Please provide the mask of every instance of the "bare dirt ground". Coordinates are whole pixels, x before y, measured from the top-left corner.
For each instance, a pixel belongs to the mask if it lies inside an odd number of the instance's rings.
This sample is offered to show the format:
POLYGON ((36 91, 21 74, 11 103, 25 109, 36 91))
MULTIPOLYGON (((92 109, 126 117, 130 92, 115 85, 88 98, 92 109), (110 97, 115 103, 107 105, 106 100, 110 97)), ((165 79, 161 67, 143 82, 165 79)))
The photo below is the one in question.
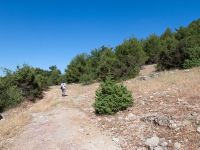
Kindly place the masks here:
POLYGON ((24 127, 22 132, 14 137, 9 139, 9 143, 6 148, 4 145, 4 149, 15 150, 90 150, 88 149, 95 150, 117 150, 121 149, 112 141, 111 137, 102 134, 98 128, 94 125, 93 125, 88 116, 73 104, 73 98, 71 93, 67 93, 72 96, 62 97, 60 91, 59 87, 52 87, 48 92, 42 101, 43 104, 46 100, 46 103, 52 103, 51 108, 44 112, 38 112, 38 107, 31 107, 30 109, 32 117, 32 120, 24 127))
POLYGON ((124 83, 133 94, 134 100, 134 106, 122 112, 117 113, 113 116, 95 116, 92 105, 95 99, 95 92, 99 85, 98 83, 86 86, 76 84, 68 85, 68 96, 63 98, 60 95, 59 87, 53 87, 47 92, 44 99, 33 105, 27 106, 19 111, 15 109, 10 112, 5 112, 8 114, 6 120, 0 122, 0 140, 2 140, 2 149, 51 149, 64 149, 75 150, 84 149, 88 150, 99 149, 106 149, 143 150, 151 149, 156 150, 200 150, 200 68, 196 68, 189 70, 176 70, 165 72, 155 72, 154 66, 145 66, 138 77, 124 82, 124 83), (12 115, 14 110, 21 115, 13 119, 12 115), (28 125, 23 127, 23 123, 28 125), (9 120, 13 121, 12 125, 9 120))

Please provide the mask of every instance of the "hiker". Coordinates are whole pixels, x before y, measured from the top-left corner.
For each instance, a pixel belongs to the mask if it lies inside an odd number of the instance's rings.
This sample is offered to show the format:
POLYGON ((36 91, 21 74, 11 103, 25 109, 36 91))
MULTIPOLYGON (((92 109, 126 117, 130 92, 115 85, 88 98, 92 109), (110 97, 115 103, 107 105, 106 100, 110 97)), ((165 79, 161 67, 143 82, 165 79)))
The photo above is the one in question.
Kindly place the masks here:
POLYGON ((66 83, 61 83, 61 87, 60 87, 62 91, 62 96, 66 96, 66 83))

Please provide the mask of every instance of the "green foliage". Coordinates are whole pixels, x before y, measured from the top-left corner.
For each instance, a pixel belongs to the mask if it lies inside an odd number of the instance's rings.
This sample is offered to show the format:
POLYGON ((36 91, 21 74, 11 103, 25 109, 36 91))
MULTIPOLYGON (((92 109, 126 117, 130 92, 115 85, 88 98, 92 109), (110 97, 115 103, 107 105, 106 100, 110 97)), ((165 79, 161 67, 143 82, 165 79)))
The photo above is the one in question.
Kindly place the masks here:
POLYGON ((178 42, 179 41, 175 38, 175 34, 170 30, 172 29, 167 28, 166 30, 160 37, 162 47, 162 51, 160 52, 165 51, 176 49, 178 42))
POLYGON ((124 41, 121 45, 117 46, 115 50, 117 58, 121 60, 122 58, 122 62, 128 66, 130 65, 137 64, 139 66, 143 65, 145 63, 146 59, 146 55, 143 49, 141 42, 139 41, 135 38, 131 38, 128 40, 124 41), (126 60, 127 59, 129 60, 126 60))
POLYGON ((167 37, 163 35, 163 42, 165 46, 165 51, 160 54, 158 62, 158 69, 161 70, 178 68, 182 69, 183 68, 189 68, 197 66, 199 66, 199 55, 200 39, 200 19, 195 21, 194 21, 186 27, 180 27, 180 28, 176 30, 176 32, 172 34, 173 33, 168 32, 167 37))
POLYGON ((43 70, 39 68, 34 68, 27 65, 23 65, 22 67, 17 67, 16 71, 14 72, 11 71, 7 69, 4 69, 5 76, 4 77, 0 77, 0 111, 13 107, 20 103, 24 100, 28 100, 35 101, 36 98, 41 98, 43 95, 43 91, 47 89, 49 85, 54 85, 59 83, 62 79, 61 72, 56 68, 58 67, 54 66, 50 67, 50 71, 43 70))
POLYGON ((186 51, 186 55, 187 55, 185 60, 183 64, 183 68, 186 68, 184 69, 195 67, 200 66, 200 47, 196 47, 194 48, 188 48, 186 51))
POLYGON ((114 67, 113 66, 116 58, 114 53, 111 48, 102 47, 102 51, 100 55, 98 64, 97 69, 97 75, 100 80, 105 80, 107 76, 113 76, 113 71, 114 67))
POLYGON ((1 93, 0 98, 0 112, 4 111, 5 109, 13 107, 20 103, 23 99, 22 94, 21 96, 20 90, 15 87, 9 87, 9 89, 7 89, 3 94, 1 90, 0 95, 1 93))
POLYGON ((48 78, 44 76, 43 76, 40 74, 36 74, 35 77, 35 81, 38 85, 38 88, 44 90, 48 88, 49 83, 48 82, 48 78))
POLYGON ((96 92, 96 99, 94 105, 95 110, 97 114, 113 114, 121 110, 125 110, 128 106, 129 107, 133 105, 133 99, 131 94, 132 93, 128 91, 125 86, 121 85, 117 85, 114 81, 109 78, 108 78, 103 82, 101 83, 100 87, 96 92))
POLYGON ((5 109, 13 107, 20 103, 23 99, 20 89, 15 86, 10 86, 10 84, 7 79, 0 78, 0 112, 4 111, 5 109))
POLYGON ((186 57, 191 60, 193 60, 200 59, 200 47, 196 47, 192 48, 188 48, 186 51, 186 55, 188 55, 186 57))
POLYGON ((58 66, 53 65, 55 66, 51 66, 50 65, 49 70, 44 70, 39 68, 35 68, 34 71, 35 74, 40 76, 38 77, 41 81, 43 84, 44 85, 50 86, 55 85, 57 85, 61 83, 61 82, 65 82, 66 79, 65 78, 61 73, 61 71, 56 67, 58 66))
POLYGON ((196 59, 190 60, 186 59, 183 65, 183 66, 184 69, 188 69, 193 67, 197 67, 200 66, 200 59, 196 59))
MULTIPOLYGON (((172 69, 177 68, 189 68, 195 66, 199 66, 199 57, 193 59, 187 50, 191 48, 200 47, 200 19, 195 21, 194 21, 186 27, 181 27, 177 29, 173 32, 171 29, 167 28, 161 36, 158 36, 154 34, 150 36, 143 40, 139 40, 135 38, 130 38, 114 48, 111 48, 103 46, 101 48, 95 49, 91 51, 90 55, 82 54, 75 57, 67 67, 65 77, 69 83, 73 82, 78 83, 88 84, 94 81, 105 81, 106 77, 111 76, 115 80, 125 80, 137 76, 143 64, 150 64, 157 63, 158 70, 172 69)), ((198 55, 196 52, 194 56, 198 55)))
POLYGON ((118 75, 120 76, 124 79, 126 79, 134 77, 137 75, 138 75, 140 69, 139 69, 145 62, 147 57, 146 56, 145 52, 143 51, 142 44, 135 38, 131 38, 131 39, 124 41, 121 45, 117 46, 115 51, 118 62, 118 64, 117 64, 121 70, 120 74, 118 75))
POLYGON ((92 79, 95 78, 91 75, 93 74, 88 73, 90 74, 85 74, 87 73, 83 74, 80 78, 80 82, 84 85, 88 85, 94 82, 93 81, 92 79))
POLYGON ((181 68, 181 67, 184 61, 185 57, 185 55, 186 55, 184 50, 180 49, 173 49, 175 50, 162 51, 160 55, 160 57, 158 61, 157 69, 159 70, 163 70, 168 69, 166 70, 173 69, 181 68))
POLYGON ((84 68, 86 68, 88 56, 85 54, 79 54, 81 55, 77 55, 71 62, 68 66, 68 69, 66 71, 66 79, 68 83, 75 83, 80 82, 80 79, 83 74, 84 74, 86 69, 84 68))
POLYGON ((13 84, 15 85, 22 91, 22 95, 26 98, 31 99, 29 100, 34 100, 35 98, 43 96, 42 95, 42 91, 43 87, 42 82, 41 83, 38 77, 37 79, 34 70, 35 69, 29 66, 25 65, 22 67, 18 67, 16 73, 15 71, 13 75, 14 77, 14 82, 13 84))
POLYGON ((154 35, 149 35, 151 36, 147 38, 144 43, 144 50, 148 56, 148 58, 147 63, 149 64, 153 64, 158 62, 159 56, 161 52, 162 50, 163 52, 163 49, 162 44, 160 39, 157 35, 153 34, 154 35))
POLYGON ((59 85, 60 84, 62 79, 61 72, 57 67, 58 66, 50 66, 49 68, 50 70, 48 80, 48 85, 59 85))
POLYGON ((75 57, 68 66, 67 70, 66 71, 66 77, 68 82, 70 83, 74 82, 76 83, 80 82, 84 84, 88 84, 93 82, 94 81, 103 81, 107 78, 105 77, 111 76, 114 80, 127 79, 133 77, 135 77, 139 72, 141 65, 145 63, 146 57, 145 53, 142 48, 142 44, 137 39, 133 38, 124 42, 113 50, 113 49, 108 47, 102 46, 102 47, 98 49, 92 50, 90 55, 82 54, 75 57))

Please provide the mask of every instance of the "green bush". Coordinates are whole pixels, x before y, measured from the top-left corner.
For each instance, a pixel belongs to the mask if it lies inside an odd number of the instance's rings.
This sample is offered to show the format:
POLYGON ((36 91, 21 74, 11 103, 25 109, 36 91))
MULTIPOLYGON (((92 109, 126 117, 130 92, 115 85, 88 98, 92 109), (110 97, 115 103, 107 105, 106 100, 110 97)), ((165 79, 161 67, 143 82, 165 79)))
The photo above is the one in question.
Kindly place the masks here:
POLYGON ((108 78, 103 82, 101 83, 100 87, 96 92, 96 99, 94 105, 93 105, 97 114, 113 114, 121 110, 125 110, 128 107, 133 105, 133 99, 131 94, 132 93, 128 91, 125 86, 121 85, 117 85, 114 81, 109 78, 108 78))
POLYGON ((61 79, 62 81, 62 76, 61 71, 56 67, 58 66, 50 66, 49 69, 50 69, 48 79, 48 85, 58 85, 62 82, 61 79))
POLYGON ((66 79, 68 83, 76 83, 80 82, 80 80, 81 76, 85 73, 88 57, 86 54, 81 54, 79 55, 78 55, 73 59, 72 60, 68 66, 67 70, 65 71, 66 73, 66 79))
POLYGON ((94 81, 103 81, 109 76, 110 76, 115 80, 123 80, 128 79, 134 77, 139 74, 140 67, 144 64, 147 58, 146 54, 143 49, 142 46, 141 42, 135 38, 131 38, 131 39, 125 41, 114 49, 109 47, 103 46, 100 48, 91 51, 90 55, 83 54, 79 55, 76 56, 70 63, 67 68, 65 72, 66 72, 65 75, 68 83, 79 83, 88 84, 93 82, 94 81))
POLYGON ((183 68, 185 69, 195 67, 200 66, 200 47, 196 47, 194 48, 188 48, 186 51, 186 58, 188 58, 184 61, 183 68))
POLYGON ((6 106, 11 107, 15 106, 20 103, 22 102, 23 98, 20 90, 15 86, 13 86, 9 87, 6 91, 7 98, 6 102, 6 106))
POLYGON ((143 46, 144 44, 143 48, 146 53, 148 57, 148 60, 145 62, 148 64, 153 64, 158 62, 159 55, 163 48, 162 45, 160 37, 154 34, 152 35, 151 35, 145 40, 143 46))
POLYGON ((7 86, 0 85, 0 112, 4 111, 4 110, 15 106, 23 101, 23 97, 20 90, 15 86, 5 87, 7 86))
POLYGON ((169 50, 161 53, 160 56, 158 66, 157 65, 158 70, 173 69, 175 68, 186 69, 194 67, 200 66, 200 47, 195 47, 193 48, 187 48, 183 50, 184 49, 181 49, 169 50))
POLYGON ((166 70, 173 69, 182 68, 183 63, 186 57, 185 56, 185 50, 181 49, 176 49, 172 50, 162 51, 160 54, 157 67, 158 70, 166 70))
POLYGON ((51 66, 49 71, 38 68, 34 68, 27 65, 23 65, 22 67, 17 67, 16 71, 14 72, 11 71, 7 69, 2 69, 5 74, 5 76, 4 77, 0 77, 0 111, 4 111, 5 109, 13 107, 20 103, 24 100, 30 100, 34 102, 37 98, 42 98, 43 94, 43 91, 47 89, 49 85, 54 85, 58 84, 63 80, 64 82, 64 76, 62 76, 61 72, 57 68, 56 66, 51 66))
POLYGON ((48 78, 39 74, 37 75, 35 75, 35 81, 38 85, 38 88, 42 90, 44 90, 48 88, 48 78))
POLYGON ((186 27, 180 27, 179 30, 178 28, 174 34, 174 38, 171 38, 170 43, 175 43, 171 45, 167 42, 168 44, 167 49, 166 51, 161 53, 158 62, 158 69, 162 70, 169 69, 179 68, 179 69, 195 67, 200 65, 200 39, 200 19, 196 20, 191 23, 186 27))
POLYGON ((186 59, 183 65, 183 68, 186 69, 193 68, 191 67, 196 67, 200 66, 200 59, 195 59, 191 60, 187 59, 187 61, 186 59))
POLYGON ((80 82, 84 85, 88 85, 92 83, 93 83, 93 78, 94 80, 93 74, 89 73, 89 74, 84 73, 86 74, 83 74, 80 78, 80 82))
POLYGON ((43 89, 39 86, 43 84, 38 82, 40 81, 36 78, 36 75, 33 68, 29 66, 25 65, 22 68, 18 67, 16 72, 13 74, 14 78, 14 82, 13 84, 17 86, 22 92, 22 94, 24 97, 33 101, 36 99, 34 98, 40 98, 42 95, 42 91, 43 89))
POLYGON ((6 76, 4 77, 0 77, 0 112, 1 112, 6 109, 15 106, 23 100, 22 94, 20 89, 15 85, 13 84, 14 78, 12 72, 6 69, 4 69, 4 70, 6 74, 6 76))
POLYGON ((139 74, 139 68, 144 64, 147 59, 146 53, 144 51, 141 42, 135 38, 130 38, 129 40, 125 40, 122 44, 116 47, 115 52, 116 57, 119 63, 116 65, 119 65, 121 70, 122 71, 118 72, 122 74, 116 74, 119 76, 123 79, 126 79, 133 78, 137 75, 139 74))

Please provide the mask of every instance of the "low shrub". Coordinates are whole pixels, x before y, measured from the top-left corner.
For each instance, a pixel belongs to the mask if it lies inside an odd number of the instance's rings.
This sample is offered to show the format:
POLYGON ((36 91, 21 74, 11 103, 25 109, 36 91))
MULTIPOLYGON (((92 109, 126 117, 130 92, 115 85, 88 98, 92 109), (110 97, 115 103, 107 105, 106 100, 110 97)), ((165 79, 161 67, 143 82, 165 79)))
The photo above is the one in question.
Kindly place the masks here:
POLYGON ((34 102, 36 98, 41 98, 42 96, 43 90, 48 88, 47 85, 47 78, 44 76, 36 72, 34 68, 33 68, 29 66, 25 65, 22 67, 17 67, 17 70, 14 72, 9 71, 8 69, 4 69, 5 75, 4 77, 0 77, 0 110, 1 112, 5 110, 6 109, 13 107, 20 103, 25 99, 30 100, 34 102))
POLYGON ((14 77, 14 82, 13 84, 17 86, 22 92, 23 97, 24 97, 33 101, 36 99, 34 98, 40 98, 42 95, 42 87, 39 87, 42 85, 41 80, 40 78, 37 78, 37 76, 34 71, 34 68, 30 67, 31 66, 24 65, 22 68, 18 67, 16 73, 15 71, 13 75, 14 77))
POLYGON ((128 91, 126 87, 120 84, 121 85, 117 85, 114 81, 109 78, 108 78, 103 82, 101 83, 100 87, 96 92, 96 97, 94 105, 93 105, 97 114, 108 114, 110 115, 115 113, 121 110, 125 110, 128 106, 129 107, 133 105, 133 99, 131 94, 132 93, 128 91))
POLYGON ((196 67, 200 66, 200 59, 195 59, 191 60, 187 59, 187 61, 186 59, 183 65, 183 68, 186 69, 193 68, 191 67, 196 67))
POLYGON ((13 86, 7 87, 6 85, 2 85, 0 82, 0 112, 4 111, 4 110, 15 106, 23 101, 23 97, 21 92, 20 89, 15 86, 13 86))
POLYGON ((84 85, 88 85, 92 83, 93 83, 93 78, 95 78, 91 75, 93 74, 88 73, 90 74, 83 74, 80 78, 80 82, 84 85))
POLYGON ((200 66, 200 47, 197 47, 193 48, 188 48, 186 51, 186 58, 188 58, 184 61, 183 65, 183 68, 186 69, 194 67, 200 66))

